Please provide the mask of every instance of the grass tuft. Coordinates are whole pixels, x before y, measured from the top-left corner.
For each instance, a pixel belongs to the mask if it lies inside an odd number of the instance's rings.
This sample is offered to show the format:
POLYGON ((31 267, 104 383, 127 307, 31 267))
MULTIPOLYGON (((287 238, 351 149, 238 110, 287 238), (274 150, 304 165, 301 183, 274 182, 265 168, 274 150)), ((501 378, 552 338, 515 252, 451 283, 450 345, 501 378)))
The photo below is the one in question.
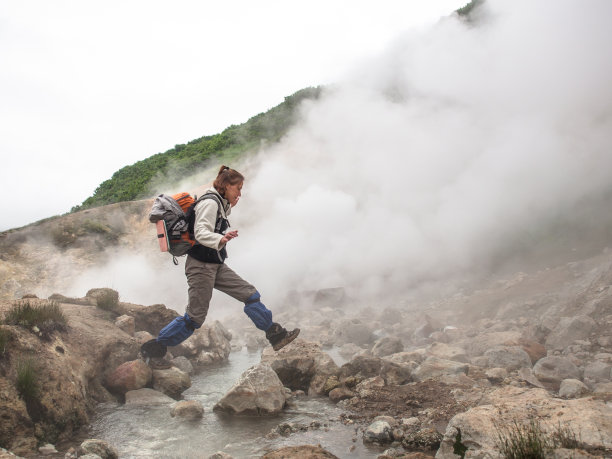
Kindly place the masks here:
POLYGON ((546 433, 537 419, 530 417, 527 423, 519 423, 516 419, 511 423, 509 427, 497 427, 498 435, 498 440, 497 445, 502 455, 506 459, 543 459, 552 451, 557 448, 578 449, 581 445, 576 435, 570 427, 563 427, 559 424, 553 433, 546 433))
POLYGON ((11 337, 11 334, 9 330, 2 328, 0 328, 0 357, 1 359, 4 355, 6 351, 7 346, 11 337))
POLYGON ((20 395, 26 402, 38 399, 40 391, 38 376, 38 370, 34 358, 25 358, 25 359, 18 361, 17 368, 16 389, 20 395))
POLYGON ((44 334, 48 334, 55 330, 63 331, 66 329, 67 319, 62 310, 57 302, 45 300, 44 302, 38 303, 29 301, 20 300, 15 302, 8 312, 5 313, 4 323, 11 325, 17 325, 31 328, 35 326, 44 334))
POLYGON ((114 312, 119 304, 119 297, 118 293, 114 290, 110 289, 101 289, 96 292, 95 296, 97 303, 97 307, 104 310, 114 312))

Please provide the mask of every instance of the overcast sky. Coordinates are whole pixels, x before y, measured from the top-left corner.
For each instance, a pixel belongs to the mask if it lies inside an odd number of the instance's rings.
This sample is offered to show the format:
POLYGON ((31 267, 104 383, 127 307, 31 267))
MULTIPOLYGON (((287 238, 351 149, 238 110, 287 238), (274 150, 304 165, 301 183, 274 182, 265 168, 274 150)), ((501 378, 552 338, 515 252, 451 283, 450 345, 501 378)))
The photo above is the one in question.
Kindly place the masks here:
POLYGON ((230 2, 192 1, 167 2, 155 1, 2 1, 0 16, 0 189, 2 193, 0 231, 66 212, 92 194, 97 186, 122 167, 204 135, 215 134, 232 124, 237 124, 282 102, 284 97, 306 87, 335 82, 363 60, 379 52, 408 31, 429 26, 465 4, 468 0, 381 0, 377 2, 348 0, 296 2, 235 0, 230 2), (18 195, 27 198, 28 205, 17 205, 6 197, 18 195))

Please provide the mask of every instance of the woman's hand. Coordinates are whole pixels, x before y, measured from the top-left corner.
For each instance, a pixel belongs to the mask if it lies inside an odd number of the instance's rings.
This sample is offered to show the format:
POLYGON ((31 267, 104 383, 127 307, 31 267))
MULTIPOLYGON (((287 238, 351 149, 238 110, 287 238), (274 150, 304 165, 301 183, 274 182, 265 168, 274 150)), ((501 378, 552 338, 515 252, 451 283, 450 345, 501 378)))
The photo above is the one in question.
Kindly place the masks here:
POLYGON ((224 245, 232 239, 236 237, 238 237, 238 230, 228 231, 222 238, 221 241, 221 245, 224 245))

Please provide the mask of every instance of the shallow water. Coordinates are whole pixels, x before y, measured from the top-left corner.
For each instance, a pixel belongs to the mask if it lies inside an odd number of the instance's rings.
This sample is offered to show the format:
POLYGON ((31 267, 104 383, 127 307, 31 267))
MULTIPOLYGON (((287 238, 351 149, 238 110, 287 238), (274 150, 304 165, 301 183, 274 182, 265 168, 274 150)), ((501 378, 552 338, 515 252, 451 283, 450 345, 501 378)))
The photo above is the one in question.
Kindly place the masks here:
POLYGON ((170 406, 136 407, 111 404, 101 405, 91 425, 90 437, 106 440, 118 450, 121 458, 205 458, 218 451, 223 451, 237 458, 259 457, 267 452, 284 446, 308 444, 320 445, 340 458, 374 458, 381 454, 381 449, 364 445, 354 425, 345 425, 338 421, 341 411, 325 397, 297 397, 281 415, 264 417, 250 416, 235 416, 213 412, 213 406, 231 387, 245 370, 260 361, 260 352, 252 353, 244 350, 231 353, 228 363, 208 368, 192 377, 192 387, 183 393, 183 399, 201 401, 205 411, 203 420, 189 421, 170 417, 170 406), (281 423, 296 423, 309 426, 315 420, 323 426, 316 429, 268 439, 264 437, 281 423))

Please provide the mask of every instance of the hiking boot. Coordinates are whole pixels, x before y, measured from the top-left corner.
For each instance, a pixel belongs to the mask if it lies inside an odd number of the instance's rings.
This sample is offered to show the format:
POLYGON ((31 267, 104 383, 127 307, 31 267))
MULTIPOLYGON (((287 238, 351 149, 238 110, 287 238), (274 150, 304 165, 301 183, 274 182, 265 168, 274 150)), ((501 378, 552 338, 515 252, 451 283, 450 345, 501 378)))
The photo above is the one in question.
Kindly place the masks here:
POLYGON ((147 363, 151 369, 155 370, 159 370, 168 369, 172 367, 172 363, 168 360, 162 357, 154 357, 149 359, 148 359, 147 363))
POLYGON ((294 340, 298 336, 300 332, 299 327, 291 331, 288 331, 283 327, 276 323, 273 323, 271 327, 266 331, 266 337, 272 346, 275 351, 278 351, 294 340))
POLYGON ((158 342, 155 338, 144 343, 141 347, 140 352, 142 356, 145 360, 152 358, 163 358, 167 351, 167 347, 158 342))

